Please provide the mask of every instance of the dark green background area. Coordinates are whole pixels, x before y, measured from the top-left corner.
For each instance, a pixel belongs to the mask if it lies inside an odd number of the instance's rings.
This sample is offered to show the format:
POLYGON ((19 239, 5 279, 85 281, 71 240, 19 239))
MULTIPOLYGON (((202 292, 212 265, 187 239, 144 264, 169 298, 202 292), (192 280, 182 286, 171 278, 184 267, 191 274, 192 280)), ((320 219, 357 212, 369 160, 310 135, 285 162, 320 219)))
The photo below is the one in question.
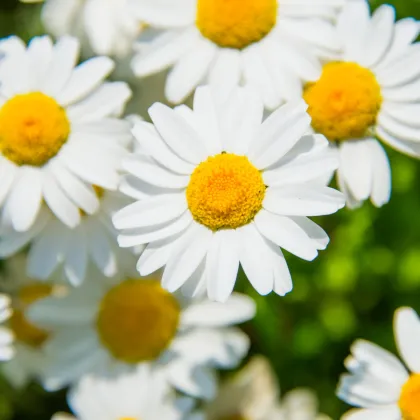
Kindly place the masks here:
MULTIPOLYGON (((420 312, 420 162, 388 150, 393 173, 393 193, 391 203, 381 209, 375 209, 368 203, 356 211, 342 210, 338 214, 317 220, 331 235, 331 242, 327 251, 321 253, 320 257, 312 263, 301 261, 291 255, 287 255, 294 281, 294 291, 283 299, 274 295, 266 297, 258 296, 242 277, 238 285, 257 300, 258 307, 257 318, 244 327, 252 340, 252 353, 261 353, 268 356, 276 370, 283 392, 302 385, 313 388, 319 394, 322 410, 335 420, 346 410, 346 406, 337 399, 334 394, 339 375, 344 371, 343 362, 354 339, 364 337, 395 352, 392 329, 393 311, 400 306, 411 306, 420 312)), ((49 420, 53 412, 66 409, 65 393, 47 394, 35 383, 24 390, 14 390, 0 377, 0 420, 49 420)), ((40 5, 20 5, 16 0, 0 0, 0 36, 16 34, 26 39, 43 32, 39 19, 40 5)), ((412 16, 420 19, 420 0, 390 0, 397 10, 399 18, 412 16)), ((370 3, 375 7, 384 2, 375 0, 370 3)))

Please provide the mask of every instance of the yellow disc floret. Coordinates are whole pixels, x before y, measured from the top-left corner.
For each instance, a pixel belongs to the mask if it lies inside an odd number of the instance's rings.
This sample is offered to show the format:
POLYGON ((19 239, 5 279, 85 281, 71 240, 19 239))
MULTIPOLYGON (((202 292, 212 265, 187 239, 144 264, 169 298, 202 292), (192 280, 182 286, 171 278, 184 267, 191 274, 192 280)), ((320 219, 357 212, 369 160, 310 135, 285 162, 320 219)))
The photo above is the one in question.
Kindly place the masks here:
POLYGON ((278 7, 277 0, 197 0, 197 6, 196 25, 202 35, 219 46, 225 48, 242 49, 263 39, 272 29, 276 25, 278 7))
POLYGON ((333 62, 324 66, 320 79, 314 83, 310 83, 305 87, 304 98, 309 106, 308 111, 312 119, 312 126, 318 132, 325 135, 330 141, 337 141, 360 138, 368 134, 370 128, 375 124, 382 102, 381 89, 374 74, 370 70, 352 62, 333 62))
POLYGON ((402 414, 402 418, 405 420, 420 420, 420 374, 413 374, 409 379, 403 387, 402 390, 399 401, 399 406, 401 410, 402 414))
POLYGON ((186 191, 188 206, 195 220, 214 231, 221 229, 236 229, 251 222, 257 213, 261 210, 266 188, 263 181, 261 173, 250 162, 247 157, 223 153, 209 158, 198 165, 191 176, 189 184, 186 191))
POLYGON ((54 99, 39 92, 35 92, 15 96, 7 101, 0 109, 0 151, 4 156, 18 165, 42 166, 58 153, 60 149, 67 140, 70 132, 70 124, 65 111, 54 99))
POLYGON ((25 315, 25 311, 29 305, 37 301, 50 295, 52 291, 52 286, 41 283, 31 283, 21 288, 17 296, 13 305, 13 314, 10 320, 10 327, 17 341, 21 342, 29 346, 36 348, 41 346, 45 342, 49 335, 47 332, 29 322, 25 315))
POLYGON ((129 279, 110 289, 102 300, 97 318, 96 325, 99 336, 102 343, 116 359, 129 363, 136 363, 156 359, 169 345, 177 332, 180 314, 180 308, 177 300, 160 286, 159 282, 151 280, 139 280, 129 279))

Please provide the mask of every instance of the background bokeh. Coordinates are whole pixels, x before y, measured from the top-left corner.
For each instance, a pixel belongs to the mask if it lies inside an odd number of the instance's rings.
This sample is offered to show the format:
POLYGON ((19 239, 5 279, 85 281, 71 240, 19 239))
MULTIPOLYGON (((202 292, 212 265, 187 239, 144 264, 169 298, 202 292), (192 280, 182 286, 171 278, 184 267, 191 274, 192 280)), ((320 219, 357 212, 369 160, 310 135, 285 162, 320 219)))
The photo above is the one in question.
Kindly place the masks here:
MULTIPOLYGON (((336 420, 347 408, 334 395, 339 374, 343 372, 343 361, 353 340, 357 338, 369 339, 395 352, 392 330, 393 311, 400 306, 411 306, 420 312, 420 163, 387 149, 391 160, 393 175, 393 194, 391 203, 378 210, 367 204, 355 211, 343 210, 318 222, 330 233, 331 245, 314 263, 302 262, 292 255, 287 255, 294 280, 294 291, 284 299, 274 295, 259 297, 241 277, 239 287, 254 297, 258 305, 258 313, 255 319, 244 327, 252 340, 252 353, 262 353, 270 359, 278 375, 282 392, 301 385, 313 388, 319 396, 322 410, 336 420)), ((34 384, 23 390, 12 389, 0 376, 0 420, 49 420, 53 412, 66 410, 65 393, 48 394, 34 384)), ((40 5, 22 5, 16 0, 0 0, 0 37, 16 34, 26 40, 44 32, 39 18, 40 5)), ((130 111, 143 113, 154 99, 160 99, 162 94, 151 89, 159 80, 146 79, 142 84, 134 86, 136 93, 149 92, 131 103, 130 111)), ((420 0, 391 0, 400 18, 410 16, 420 19, 420 0)), ((371 1, 373 7, 380 5, 382 0, 371 1)))

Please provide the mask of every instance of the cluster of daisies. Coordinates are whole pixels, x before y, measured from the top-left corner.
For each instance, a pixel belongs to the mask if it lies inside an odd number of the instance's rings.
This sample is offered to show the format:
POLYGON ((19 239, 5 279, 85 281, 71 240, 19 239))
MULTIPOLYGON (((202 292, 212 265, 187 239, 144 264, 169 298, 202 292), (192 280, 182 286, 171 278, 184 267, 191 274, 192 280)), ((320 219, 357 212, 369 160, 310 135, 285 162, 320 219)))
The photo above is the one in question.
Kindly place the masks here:
MULTIPOLYGON (((420 23, 412 19, 395 20, 395 10, 386 4, 372 13, 364 0, 48 0, 42 5, 42 21, 56 41, 47 36, 33 38, 28 44, 13 36, 0 40, 0 257, 5 259, 0 310, 0 355, 3 372, 15 387, 37 379, 48 392, 69 387, 68 403, 78 420, 321 420, 314 394, 300 388, 281 398, 271 367, 265 359, 257 356, 228 381, 219 381, 219 371, 237 368, 249 352, 250 340, 238 325, 252 319, 257 308, 250 297, 233 291, 240 267, 257 293, 285 296, 294 286, 282 249, 310 262, 329 244, 328 234, 308 217, 333 214, 345 206, 356 207, 368 199, 378 208, 390 200, 392 171, 381 141, 405 154, 420 158, 420 50, 415 41, 420 32, 420 23), (113 71, 142 78, 167 70, 164 92, 168 105, 154 102, 146 115, 127 114, 126 107, 133 94, 127 82, 107 80, 113 71), (328 186, 336 173, 338 189, 328 186), (79 62, 80 53, 93 58, 79 62)), ((413 309, 403 308, 396 312, 395 327, 398 347, 411 373, 390 353, 368 342, 356 342, 346 365, 351 374, 343 376, 338 391, 339 397, 360 409, 347 413, 346 420, 420 420, 420 320, 413 309)), ((73 419, 69 414, 57 413, 55 420, 73 419)))

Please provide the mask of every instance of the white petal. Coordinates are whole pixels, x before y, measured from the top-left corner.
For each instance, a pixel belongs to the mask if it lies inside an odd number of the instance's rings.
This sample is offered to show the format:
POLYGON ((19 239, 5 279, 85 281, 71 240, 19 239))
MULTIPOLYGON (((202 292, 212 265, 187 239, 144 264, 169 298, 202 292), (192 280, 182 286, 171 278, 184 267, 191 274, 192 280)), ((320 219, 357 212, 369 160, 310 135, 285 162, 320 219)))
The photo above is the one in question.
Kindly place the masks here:
POLYGON ((389 160, 385 151, 378 141, 372 140, 369 144, 372 162, 373 178, 373 182, 371 196, 372 201, 375 206, 380 207, 389 202, 391 193, 391 170, 389 160))
POLYGON ((386 407, 367 409, 351 410, 342 417, 342 420, 401 420, 401 414, 400 410, 397 405, 391 405, 386 407))
POLYGON ((256 216, 254 220, 257 228, 261 234, 271 241, 295 255, 303 259, 310 261, 316 258, 318 254, 316 247, 309 237, 307 236, 306 232, 291 219, 283 216, 279 216, 264 210, 261 210, 256 216))
POLYGON ((239 257, 240 237, 237 231, 232 229, 220 230, 212 234, 211 240, 208 251, 206 260, 207 288, 209 299, 221 302, 226 302, 232 293, 236 280, 237 274, 239 267, 239 257))
POLYGON ((420 319, 415 311, 410 308, 400 308, 395 314, 394 327, 397 345, 398 345, 399 351, 410 370, 415 373, 420 373, 420 360, 418 356, 420 349, 420 319))
POLYGON ((88 258, 87 242, 84 231, 82 227, 78 227, 69 234, 67 240, 67 249, 64 262, 64 272, 69 282, 74 286, 79 286, 85 278, 87 266, 88 258))

